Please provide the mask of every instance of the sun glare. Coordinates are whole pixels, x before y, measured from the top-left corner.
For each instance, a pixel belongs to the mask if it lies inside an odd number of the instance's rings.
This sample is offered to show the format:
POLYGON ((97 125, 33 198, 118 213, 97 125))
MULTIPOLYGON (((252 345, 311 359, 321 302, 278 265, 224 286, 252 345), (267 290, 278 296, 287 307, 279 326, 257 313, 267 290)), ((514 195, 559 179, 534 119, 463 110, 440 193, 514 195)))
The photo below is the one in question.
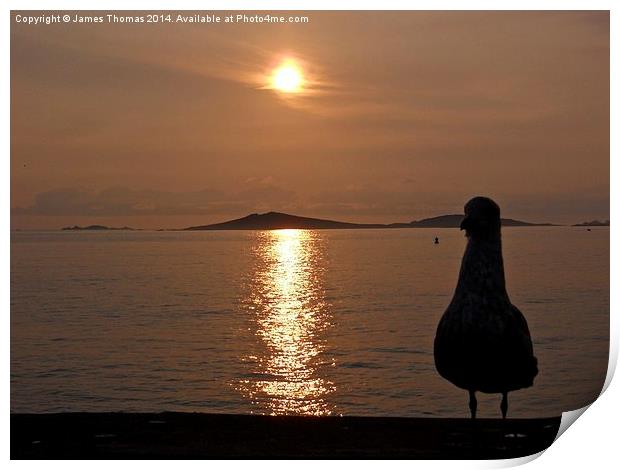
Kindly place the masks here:
POLYGON ((282 63, 279 67, 275 69, 271 78, 271 84, 273 89, 285 93, 296 93, 301 91, 303 84, 303 74, 295 62, 289 60, 282 63))

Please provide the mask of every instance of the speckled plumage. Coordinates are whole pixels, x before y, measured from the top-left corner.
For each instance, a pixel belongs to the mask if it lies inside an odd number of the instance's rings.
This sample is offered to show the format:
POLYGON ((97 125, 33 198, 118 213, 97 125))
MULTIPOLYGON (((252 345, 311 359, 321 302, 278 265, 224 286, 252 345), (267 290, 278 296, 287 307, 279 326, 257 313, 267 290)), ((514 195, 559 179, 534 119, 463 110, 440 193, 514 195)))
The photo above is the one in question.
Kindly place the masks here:
POLYGON ((477 196, 465 205, 465 217, 461 226, 466 232, 468 243, 463 258, 458 281, 453 298, 438 325, 434 346, 435 364, 440 375, 457 386, 470 392, 470 408, 474 418, 476 409, 475 392, 503 393, 502 412, 505 417, 507 406, 507 392, 531 386, 538 371, 527 322, 519 310, 511 303, 506 290, 502 254, 499 206, 490 199, 477 196))

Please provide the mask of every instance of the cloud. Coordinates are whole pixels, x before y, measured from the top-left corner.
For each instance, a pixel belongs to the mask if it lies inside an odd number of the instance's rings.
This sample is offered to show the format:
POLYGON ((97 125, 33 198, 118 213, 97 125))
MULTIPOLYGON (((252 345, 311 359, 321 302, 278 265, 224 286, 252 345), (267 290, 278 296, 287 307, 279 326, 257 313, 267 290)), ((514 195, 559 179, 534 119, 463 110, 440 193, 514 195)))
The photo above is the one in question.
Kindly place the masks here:
MULTIPOLYGON (((139 190, 118 186, 96 191, 74 188, 55 189, 37 194, 31 206, 12 208, 12 215, 109 217, 114 216, 168 216, 189 215, 206 216, 210 215, 225 216, 243 215, 254 212, 279 211, 312 216, 336 216, 348 219, 371 217, 394 217, 399 220, 411 220, 421 214, 433 214, 436 208, 427 207, 421 201, 425 199, 422 193, 410 187, 388 189, 370 185, 352 185, 300 195, 295 191, 274 184, 273 176, 247 178, 233 191, 205 189, 199 191, 173 192, 153 190, 139 190)), ((447 210, 451 205, 446 201, 444 206, 447 210)))
POLYGON ((83 189, 69 188, 54 189, 37 194, 33 204, 27 207, 16 207, 11 210, 13 215, 80 216, 127 216, 150 215, 190 215, 223 214, 261 209, 279 201, 290 201, 295 199, 295 193, 276 186, 261 179, 257 185, 245 185, 241 190, 234 192, 206 189, 198 191, 172 192, 153 190, 137 190, 124 187, 112 187, 97 192, 83 189))
MULTIPOLYGON (((13 216, 121 217, 128 216, 212 216, 210 220, 216 220, 237 217, 256 212, 278 211, 300 215, 353 221, 404 222, 440 214, 459 213, 464 202, 474 195, 470 190, 456 190, 433 195, 409 182, 410 178, 405 178, 402 184, 389 187, 359 184, 301 194, 274 184, 272 177, 249 177, 233 191, 206 189, 197 191, 175 192, 130 189, 126 187, 111 187, 97 192, 78 188, 55 189, 37 194, 32 206, 11 208, 13 216)), ((498 201, 505 216, 539 222, 562 222, 571 223, 594 218, 609 219, 609 197, 604 188, 591 196, 580 194, 570 198, 552 192, 532 194, 527 193, 511 194, 482 191, 498 201), (546 209, 539 208, 543 202, 546 209)))

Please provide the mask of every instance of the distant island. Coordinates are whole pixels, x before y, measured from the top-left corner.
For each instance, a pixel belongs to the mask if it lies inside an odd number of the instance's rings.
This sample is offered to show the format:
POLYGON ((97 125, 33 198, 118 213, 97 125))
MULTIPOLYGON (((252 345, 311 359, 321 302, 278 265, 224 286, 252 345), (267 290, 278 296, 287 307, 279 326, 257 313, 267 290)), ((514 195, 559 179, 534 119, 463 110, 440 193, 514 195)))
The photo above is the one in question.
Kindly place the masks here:
POLYGON ((101 225, 91 225, 82 227, 75 225, 73 226, 63 227, 62 230, 75 231, 93 231, 116 230, 136 230, 129 227, 109 227, 101 225))
POLYGON ((267 212, 269 213, 259 214, 255 213, 241 218, 214 224, 189 227, 183 230, 259 230, 282 229, 348 229, 371 228, 386 228, 387 226, 383 224, 360 224, 313 218, 304 217, 276 212, 267 212))
MULTIPOLYGON (((406 226, 420 228, 459 228, 464 215, 456 214, 449 215, 445 215, 413 221, 408 224, 403 224, 406 226)), ((505 227, 512 226, 510 227, 529 226, 555 226, 555 224, 547 223, 536 223, 521 221, 513 219, 501 218, 501 225, 505 227)))
POLYGON ((578 227, 583 226, 587 227, 602 226, 610 226, 610 221, 608 220, 601 221, 597 220, 595 220, 588 222, 584 222, 572 225, 578 227))
MULTIPOLYGON (((188 227, 182 230, 196 231, 201 230, 263 230, 286 229, 356 229, 379 228, 458 228, 464 216, 455 214, 451 215, 446 215, 414 221, 407 223, 377 224, 367 224, 353 223, 305 217, 276 212, 269 212, 261 214, 255 213, 241 218, 214 224, 188 227)), ((548 223, 533 223, 509 219, 502 219, 502 226, 550 226, 555 225, 548 223)))

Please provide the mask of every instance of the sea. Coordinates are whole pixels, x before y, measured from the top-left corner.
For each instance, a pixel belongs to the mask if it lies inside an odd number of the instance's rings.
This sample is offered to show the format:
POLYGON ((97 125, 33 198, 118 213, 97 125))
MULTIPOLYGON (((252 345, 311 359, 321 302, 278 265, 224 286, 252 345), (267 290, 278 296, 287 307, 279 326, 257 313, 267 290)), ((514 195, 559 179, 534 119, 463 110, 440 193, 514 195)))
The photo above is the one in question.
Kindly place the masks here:
MULTIPOLYGON (((11 232, 11 372, 10 411, 16 413, 88 412, 101 411, 144 412, 175 411, 212 413, 427 417, 467 417, 468 394, 440 377, 434 367, 433 342, 438 321, 451 300, 467 240, 458 229, 411 229, 227 231, 15 231, 11 232)), ((600 394, 607 373, 609 337, 609 228, 603 227, 507 227, 502 230, 507 287, 511 299, 528 320, 540 371, 532 387, 509 394, 509 417, 549 417, 590 404, 600 394)), ((500 396, 479 394, 479 417, 500 417, 500 396)))

